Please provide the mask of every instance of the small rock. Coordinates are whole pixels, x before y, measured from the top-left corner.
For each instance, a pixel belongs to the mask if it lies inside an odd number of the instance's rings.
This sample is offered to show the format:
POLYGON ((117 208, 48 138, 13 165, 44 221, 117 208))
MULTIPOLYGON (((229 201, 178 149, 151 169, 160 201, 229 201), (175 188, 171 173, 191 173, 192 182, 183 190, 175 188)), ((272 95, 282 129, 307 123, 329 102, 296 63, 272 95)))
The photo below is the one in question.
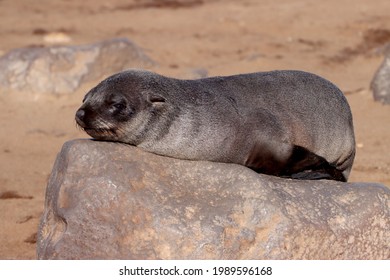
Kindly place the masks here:
POLYGON ((176 75, 177 78, 182 79, 188 79, 192 80, 196 79, 207 78, 208 76, 208 70, 204 68, 189 68, 191 69, 186 69, 176 75))
POLYGON ((121 38, 119 39, 113 39, 89 45, 71 46, 35 47, 16 49, 11 51, 0 58, 0 91, 5 91, 14 90, 33 93, 49 93, 58 94, 71 93, 78 89, 85 82, 97 80, 114 73, 129 68, 141 68, 149 66, 153 64, 152 60, 147 57, 135 44, 126 39, 121 38))
POLYGON ((190 77, 193 79, 197 79, 206 78, 208 77, 208 70, 204 68, 195 68, 190 71, 191 75, 190 77))
POLYGON ((62 32, 53 32, 47 34, 43 37, 43 41, 46 43, 51 44, 61 44, 68 43, 72 41, 71 37, 66 34, 62 32))
POLYGON ((66 143, 57 158, 47 187, 45 207, 38 232, 37 251, 38 259, 390 259, 390 190, 381 185, 372 183, 344 183, 333 181, 302 181, 278 178, 256 173, 245 167, 233 164, 181 160, 164 157, 145 152, 138 148, 122 144, 89 140, 75 140, 66 143))
POLYGON ((380 102, 384 104, 390 104, 390 46, 389 46, 386 51, 384 60, 377 71, 376 72, 372 81, 370 87, 373 92, 374 100, 380 102))

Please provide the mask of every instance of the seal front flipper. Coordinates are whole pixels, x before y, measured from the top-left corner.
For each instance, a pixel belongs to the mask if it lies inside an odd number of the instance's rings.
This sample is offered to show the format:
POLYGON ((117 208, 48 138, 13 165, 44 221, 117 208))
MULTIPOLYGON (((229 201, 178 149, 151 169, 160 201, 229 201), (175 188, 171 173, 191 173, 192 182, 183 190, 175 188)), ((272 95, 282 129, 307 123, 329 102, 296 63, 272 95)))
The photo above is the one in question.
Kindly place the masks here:
POLYGON ((265 142, 263 143, 255 143, 250 152, 248 157, 245 162, 244 165, 257 172, 276 176, 280 176, 282 172, 286 165, 286 161, 288 158, 289 151, 288 145, 284 145, 280 143, 277 145, 273 145, 270 143, 265 142))

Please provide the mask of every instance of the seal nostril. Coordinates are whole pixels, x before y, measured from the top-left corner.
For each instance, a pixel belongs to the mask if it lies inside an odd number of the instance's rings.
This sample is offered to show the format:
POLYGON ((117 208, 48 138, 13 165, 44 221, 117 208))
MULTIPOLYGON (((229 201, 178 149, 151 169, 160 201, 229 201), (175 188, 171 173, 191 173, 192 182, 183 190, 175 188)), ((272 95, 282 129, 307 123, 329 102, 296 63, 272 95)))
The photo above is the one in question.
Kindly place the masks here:
POLYGON ((79 109, 76 113, 76 118, 82 121, 83 121, 83 120, 85 116, 85 111, 83 109, 79 109))

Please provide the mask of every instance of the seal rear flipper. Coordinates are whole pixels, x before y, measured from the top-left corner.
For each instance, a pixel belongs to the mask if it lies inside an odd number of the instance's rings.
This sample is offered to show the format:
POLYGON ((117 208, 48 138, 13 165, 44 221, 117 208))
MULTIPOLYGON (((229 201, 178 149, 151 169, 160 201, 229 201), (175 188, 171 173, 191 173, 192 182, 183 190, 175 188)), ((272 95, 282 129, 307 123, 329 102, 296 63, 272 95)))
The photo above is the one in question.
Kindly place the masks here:
POLYGON ((335 180, 344 182, 346 181, 344 177, 341 172, 328 172, 325 170, 307 170, 302 172, 291 174, 291 176, 281 176, 284 177, 293 179, 304 180, 322 180, 320 179, 335 180))
POLYGON ((289 177, 294 179, 309 180, 329 179, 339 181, 346 182, 346 179, 342 172, 335 167, 330 164, 327 160, 322 157, 315 154, 305 148, 298 146, 294 146, 293 152, 289 160, 281 174, 282 177, 289 177))

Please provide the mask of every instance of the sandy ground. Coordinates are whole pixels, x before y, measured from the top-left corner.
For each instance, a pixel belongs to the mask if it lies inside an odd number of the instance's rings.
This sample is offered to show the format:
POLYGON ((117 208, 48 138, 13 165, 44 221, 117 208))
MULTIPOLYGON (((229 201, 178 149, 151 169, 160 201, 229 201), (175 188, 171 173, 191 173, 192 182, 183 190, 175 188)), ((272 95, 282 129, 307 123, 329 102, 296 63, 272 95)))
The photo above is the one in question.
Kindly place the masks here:
MULTIPOLYGON (((137 43, 158 65, 150 69, 159 73, 183 78, 192 69, 205 68, 211 76, 280 69, 297 69, 309 71, 321 75, 337 84, 346 94, 353 112, 357 142, 357 155, 350 181, 381 182, 390 187, 390 129, 390 107, 374 102, 368 85, 382 60, 381 51, 384 44, 390 42, 390 2, 386 0, 367 1, 363 0, 295 0, 191 1, 191 5, 180 5, 179 1, 166 1, 164 5, 155 5, 156 1, 50 0, 35 1, 23 0, 0 0, 0 54, 15 48, 36 45, 48 45, 43 38, 53 32, 62 32, 71 38, 70 44, 84 44, 115 37, 126 37, 137 43)), ((0 95, 0 259, 34 259, 37 227, 44 203, 45 187, 56 155, 65 141, 87 136, 76 128, 74 114, 87 90, 95 84, 91 83, 70 95, 57 97, 41 95, 33 97, 27 94, 11 93, 0 95)))

